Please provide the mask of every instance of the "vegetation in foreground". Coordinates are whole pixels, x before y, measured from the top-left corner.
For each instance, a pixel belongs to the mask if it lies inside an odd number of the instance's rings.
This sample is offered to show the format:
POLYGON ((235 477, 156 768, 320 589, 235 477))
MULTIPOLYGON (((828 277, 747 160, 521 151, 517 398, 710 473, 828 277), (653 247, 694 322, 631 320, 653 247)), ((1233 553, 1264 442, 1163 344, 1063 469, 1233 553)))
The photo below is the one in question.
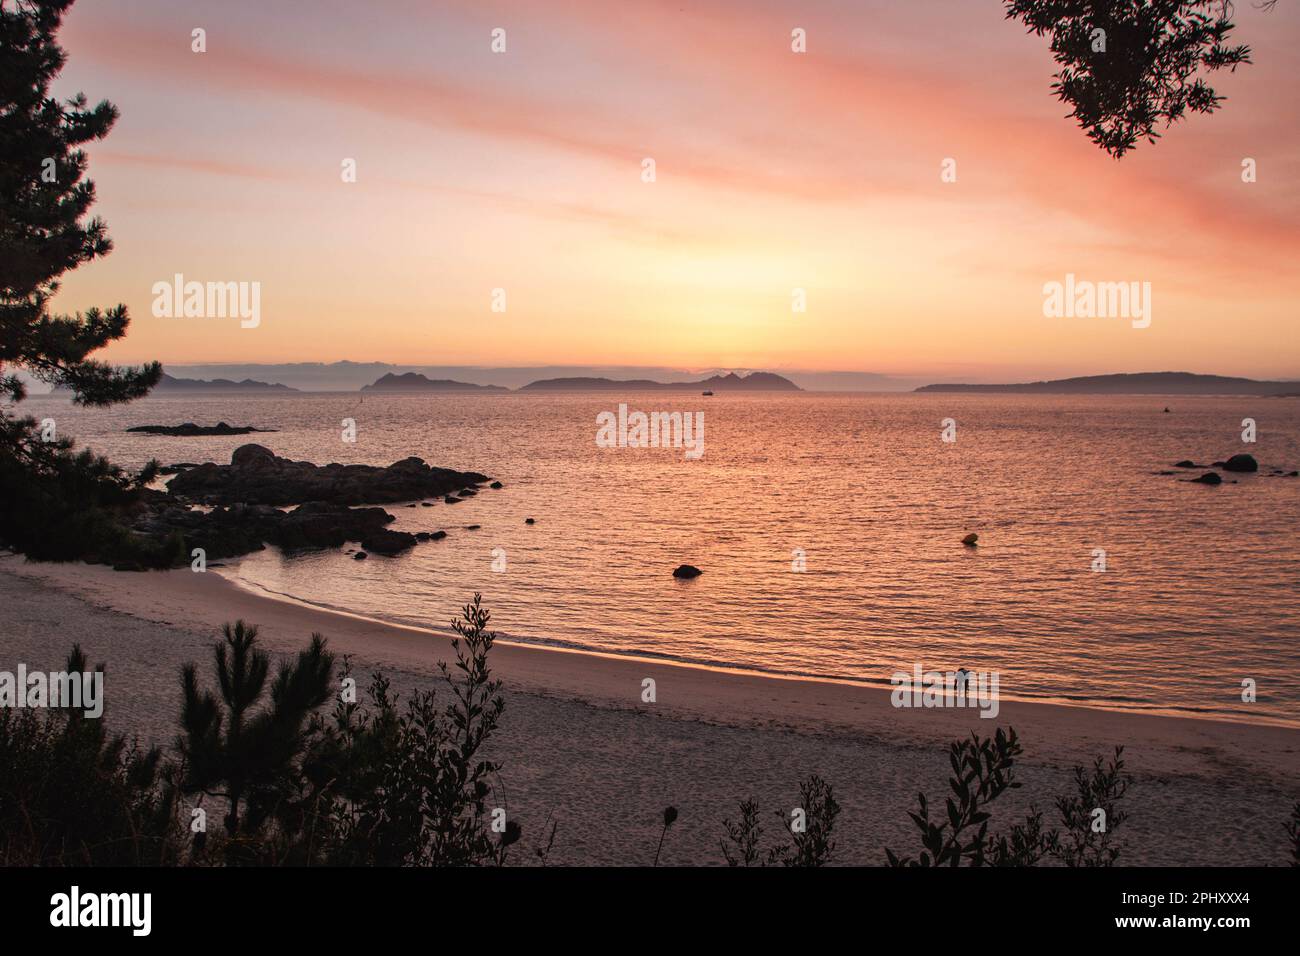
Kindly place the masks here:
MULTIPOLYGON (((495 637, 478 594, 453 625, 455 663, 438 665, 449 700, 444 705, 433 689, 418 692, 402 708, 383 676, 376 674, 364 696, 357 695, 347 660, 338 661, 318 634, 302 652, 272 673, 269 656, 257 644, 257 629, 240 622, 227 626, 213 653, 214 687, 206 687, 195 664, 182 668, 179 731, 170 755, 108 735, 101 720, 89 720, 79 711, 0 710, 0 865, 502 865, 522 831, 515 822, 495 817, 488 805, 498 765, 479 756, 505 709, 499 682, 492 677, 487 658, 495 637)), ((74 649, 68 670, 84 670, 84 655, 74 649)))
MULTIPOLYGON (((383 674, 374 673, 364 694, 359 693, 348 659, 337 659, 321 636, 273 670, 269 655, 258 646, 256 626, 229 623, 213 649, 210 685, 194 663, 181 669, 178 735, 168 751, 109 734, 103 719, 88 719, 77 709, 0 709, 0 865, 83 866, 330 866, 479 866, 508 864, 524 832, 507 814, 498 764, 482 756, 506 708, 500 681, 492 676, 490 614, 476 593, 455 622, 454 663, 438 665, 440 688, 416 691, 403 707, 383 674)), ((1074 792, 1056 797, 1054 826, 1037 807, 1006 829, 992 830, 991 805, 1019 784, 1014 771, 1023 751, 1013 728, 954 742, 949 746, 949 793, 938 815, 922 792, 910 815, 921 847, 915 856, 886 849, 892 866, 1113 866, 1121 856, 1116 834, 1128 816, 1120 804, 1132 783, 1119 746, 1110 758, 1074 768, 1074 792)), ((781 840, 767 844, 757 800, 742 800, 737 818, 723 820, 722 857, 729 866, 817 867, 846 861, 837 856, 835 828, 841 809, 830 783, 814 774, 800 783, 797 810, 776 813, 781 840)), ((1293 865, 1300 866, 1300 808, 1285 825, 1293 865)), ((557 825, 548 819, 534 859, 545 866, 555 844, 557 825)), ((663 811, 654 865, 679 814, 672 805, 663 811)), ((87 672, 86 656, 75 647, 65 669, 87 672)), ((629 860, 649 861, 650 857, 629 846, 629 860)))

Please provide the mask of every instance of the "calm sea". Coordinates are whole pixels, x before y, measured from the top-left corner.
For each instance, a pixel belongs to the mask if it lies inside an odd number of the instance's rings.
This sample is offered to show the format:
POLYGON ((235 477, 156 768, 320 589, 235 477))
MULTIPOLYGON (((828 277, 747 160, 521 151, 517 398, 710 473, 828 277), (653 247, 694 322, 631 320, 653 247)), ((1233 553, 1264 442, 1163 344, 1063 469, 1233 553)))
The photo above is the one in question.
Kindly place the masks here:
POLYGON ((1292 399, 809 394, 768 396, 590 393, 382 397, 342 393, 265 397, 162 397, 108 410, 78 410, 62 399, 32 398, 24 409, 122 463, 227 460, 244 438, 187 439, 123 434, 130 424, 224 421, 280 429, 251 439, 295 459, 386 464, 413 454, 439 466, 481 471, 506 485, 455 506, 390 507, 399 530, 447 530, 450 536, 397 557, 357 561, 340 552, 286 556, 270 548, 222 570, 251 587, 395 622, 444 628, 471 591, 482 591, 502 634, 515 640, 781 673, 886 683, 893 671, 913 668, 997 670, 1004 696, 1300 725, 1300 478, 1265 477, 1273 468, 1300 469, 1300 403, 1292 399), (632 410, 705 412, 704 455, 691 461, 682 450, 597 447, 597 416, 623 402, 632 410), (1245 450, 1260 459, 1262 472, 1213 489, 1154 473, 1185 457, 1208 463, 1245 450), (693 582, 670 577, 681 562, 704 569, 693 582), (1242 419, 1258 422, 1258 443, 1242 444, 1242 419), (342 419, 356 420, 356 443, 342 441, 342 419), (942 421, 956 422, 956 442, 941 441, 942 421), (1241 700, 1247 679, 1258 687, 1256 703, 1241 700), (960 545, 968 531, 980 534, 977 549, 960 545))

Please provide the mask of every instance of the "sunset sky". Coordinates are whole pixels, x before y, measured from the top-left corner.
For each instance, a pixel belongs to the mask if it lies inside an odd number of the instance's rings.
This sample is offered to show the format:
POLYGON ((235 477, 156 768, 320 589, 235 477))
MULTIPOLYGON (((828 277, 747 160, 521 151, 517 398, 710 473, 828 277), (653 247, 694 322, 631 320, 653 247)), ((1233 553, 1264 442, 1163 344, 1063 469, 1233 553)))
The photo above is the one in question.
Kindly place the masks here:
POLYGON ((105 352, 110 361, 188 363, 377 360, 408 364, 534 365, 568 363, 845 370, 993 379, 1172 369, 1265 377, 1300 377, 1300 123, 1300 3, 1285 0, 1267 14, 1239 1, 1235 39, 1253 47, 1255 64, 1211 81, 1228 99, 1218 114, 1193 117, 1118 162, 1094 147, 1052 96, 1048 40, 1029 35, 992 0, 856 2, 750 0, 455 2, 85 1, 74 6, 62 36, 71 58, 57 92, 112 99, 123 114, 111 136, 92 148, 91 173, 116 251, 68 276, 57 305, 67 311, 126 302, 134 319, 127 339, 105 352), (1099 281, 1150 281, 1154 314, 1150 329, 1117 319, 1045 319, 1042 286, 1070 274, 1099 281), (262 322, 152 317, 152 285, 177 273, 194 280, 261 282, 262 322), (807 30, 807 54, 789 50, 794 27, 807 30), (1242 158, 1257 160, 1258 182, 1242 183, 1242 158), (207 53, 190 52, 193 28, 206 29, 207 53), (807 313, 791 312, 793 288, 807 289, 807 313), (490 51, 492 28, 506 29, 507 52, 490 51), (940 181, 944 158, 957 160, 957 183, 940 181), (507 291, 507 313, 489 310, 495 287, 507 291), (358 182, 341 181, 343 159, 356 159, 358 182), (641 182, 645 157, 655 159, 657 182, 641 182))

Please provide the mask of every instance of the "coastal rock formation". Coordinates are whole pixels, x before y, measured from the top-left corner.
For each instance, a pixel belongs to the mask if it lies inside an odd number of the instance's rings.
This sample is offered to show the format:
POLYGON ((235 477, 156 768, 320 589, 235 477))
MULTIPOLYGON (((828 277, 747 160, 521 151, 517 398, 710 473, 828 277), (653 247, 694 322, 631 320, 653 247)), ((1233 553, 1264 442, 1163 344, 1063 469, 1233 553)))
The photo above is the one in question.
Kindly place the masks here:
POLYGON ((962 544, 968 547, 976 547, 979 535, 975 533, 969 533, 962 540, 962 544))
POLYGON ((138 433, 185 437, 208 436, 231 436, 275 431, 275 429, 261 429, 251 426, 231 426, 223 421, 213 426, 203 426, 190 422, 172 426, 162 425, 143 425, 126 428, 127 433, 138 433))
POLYGON ((1217 485, 1221 484, 1223 480, 1220 475, 1214 472, 1208 472, 1194 479, 1190 479, 1191 482, 1209 485, 1217 485))
POLYGON ((168 487, 169 492, 206 504, 280 505, 301 502, 327 502, 337 504, 384 503, 447 495, 455 490, 487 481, 483 474, 430 467, 414 456, 385 467, 333 464, 321 466, 279 457, 262 445, 248 444, 235 450, 230 465, 203 464, 177 475, 168 487))
POLYGON ((1250 454, 1238 454, 1232 456, 1224 462, 1223 467, 1225 471, 1240 472, 1254 472, 1258 471, 1258 464, 1256 459, 1250 454))
POLYGON ((262 549, 268 543, 290 550, 343 546, 346 541, 366 541, 395 519, 382 508, 355 508, 324 502, 309 502, 289 511, 267 505, 235 505, 206 511, 192 508, 169 495, 154 491, 145 502, 131 528, 137 533, 162 540, 177 534, 183 539, 187 561, 192 548, 202 548, 208 560, 238 556, 262 549))
POLYGON ((677 567, 672 573, 674 578, 683 579, 692 579, 703 573, 700 569, 692 565, 684 564, 677 567))

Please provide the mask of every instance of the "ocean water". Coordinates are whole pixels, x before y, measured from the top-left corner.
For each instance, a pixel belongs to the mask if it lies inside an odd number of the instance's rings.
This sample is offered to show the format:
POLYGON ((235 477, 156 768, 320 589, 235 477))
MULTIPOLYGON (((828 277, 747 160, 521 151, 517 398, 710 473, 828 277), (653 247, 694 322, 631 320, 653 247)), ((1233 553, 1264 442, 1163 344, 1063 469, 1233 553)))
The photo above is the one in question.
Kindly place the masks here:
POLYGON ((558 394, 364 396, 355 393, 161 397, 107 410, 78 410, 61 398, 33 398, 24 409, 122 463, 228 460, 231 450, 252 439, 294 459, 385 464, 414 454, 435 465, 480 471, 506 484, 459 505, 388 506, 400 530, 448 530, 449 537, 395 557, 357 561, 340 551, 287 555, 270 548, 220 570, 248 587, 385 620, 444 629, 471 592, 481 591, 503 638, 750 670, 887 684, 892 673, 914 667, 999 672, 1002 696, 1300 726, 1300 479, 1268 476, 1271 469, 1300 469, 1300 400, 1271 398, 826 394, 765 395, 589 392, 558 394), (705 412, 704 454, 692 461, 681 448, 598 448, 597 416, 622 402, 632 410, 705 412), (1213 489, 1155 473, 1185 458, 1207 463, 1245 450, 1260 459, 1261 472, 1213 489), (124 434, 127 425, 188 421, 277 427, 275 435, 189 439, 124 434), (670 571, 683 562, 704 569, 696 580, 676 581, 670 571), (1242 419, 1258 422, 1258 443, 1242 444, 1242 419), (341 421, 356 420, 356 443, 343 442, 341 421), (942 420, 956 421, 956 442, 941 441, 942 420), (1257 701, 1241 700, 1246 680, 1255 681, 1257 701), (968 531, 980 534, 978 548, 961 546, 968 531))

